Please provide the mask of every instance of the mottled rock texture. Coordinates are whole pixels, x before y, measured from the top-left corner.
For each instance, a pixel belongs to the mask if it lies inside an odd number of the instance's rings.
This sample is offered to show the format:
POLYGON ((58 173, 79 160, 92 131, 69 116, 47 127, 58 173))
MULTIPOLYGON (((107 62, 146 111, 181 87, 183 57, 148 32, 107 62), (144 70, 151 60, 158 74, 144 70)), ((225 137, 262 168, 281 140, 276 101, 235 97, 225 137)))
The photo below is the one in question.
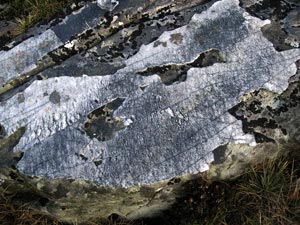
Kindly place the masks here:
MULTIPOLYGON (((4 63, 5 71, 2 76, 0 115, 0 154, 5 160, 0 160, 1 176, 3 189, 15 184, 14 192, 29 191, 25 183, 33 187, 37 198, 47 198, 46 206, 33 206, 43 208, 50 214, 68 221, 75 218, 83 221, 92 216, 106 216, 114 212, 134 218, 159 211, 171 204, 180 191, 182 183, 193 178, 200 172, 206 171, 206 176, 213 179, 226 179, 239 175, 247 165, 275 155, 281 150, 298 142, 298 86, 297 62, 300 58, 300 52, 296 45, 289 42, 290 38, 299 36, 294 19, 297 15, 292 8, 286 15, 277 19, 254 9, 261 2, 232 0, 212 1, 206 4, 201 1, 180 1, 173 3, 161 0, 152 5, 147 1, 141 1, 134 6, 124 7, 124 2, 115 8, 116 14, 107 14, 101 18, 98 24, 73 38, 61 34, 61 24, 6 51, 0 52, 0 63, 8 55, 14 55, 8 60, 16 60, 24 45, 39 49, 28 62, 26 57, 20 62, 21 68, 15 63, 4 63), (268 31, 282 31, 281 26, 287 26, 284 39, 276 39, 268 31), (41 37, 47 34, 52 34, 51 43, 41 37), (78 215, 77 211, 84 206, 87 210, 78 215), (18 170, 6 169, 14 165, 18 170), (179 182, 173 182, 175 177, 180 177, 179 182), (95 205, 101 198, 101 204, 95 205)), ((76 13, 85 15, 89 10, 94 9, 91 18, 85 17, 92 25, 99 9, 92 4, 76 13)), ((76 21, 75 13, 64 22, 76 21)))
POLYGON ((26 40, 18 45, 12 49, 8 51, 0 51, 0 66, 1 68, 0 77, 3 80, 3 84, 10 80, 15 78, 21 74, 25 73, 30 71, 36 67, 36 63, 42 56, 58 47, 63 44, 60 40, 55 34, 52 30, 48 30, 37 37, 33 37, 26 40))

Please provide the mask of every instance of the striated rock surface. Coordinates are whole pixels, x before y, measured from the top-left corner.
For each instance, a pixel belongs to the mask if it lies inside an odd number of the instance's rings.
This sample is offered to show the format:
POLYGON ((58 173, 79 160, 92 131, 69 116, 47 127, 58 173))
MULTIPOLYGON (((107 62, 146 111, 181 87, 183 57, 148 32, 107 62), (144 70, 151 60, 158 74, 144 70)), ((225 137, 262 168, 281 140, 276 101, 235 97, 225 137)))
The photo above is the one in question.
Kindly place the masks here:
POLYGON ((213 161, 212 151, 219 146, 228 143, 250 143, 254 141, 250 135, 244 135, 241 128, 241 123, 228 113, 228 109, 232 108, 243 94, 263 87, 273 91, 283 91, 287 86, 289 77, 296 73, 295 63, 300 57, 299 50, 292 50, 280 53, 276 51, 271 43, 262 35, 261 28, 268 21, 261 21, 249 15, 238 5, 239 1, 229 1, 216 2, 211 8, 201 14, 195 14, 189 24, 170 32, 166 32, 154 42, 140 48, 139 52, 125 61, 126 66, 114 74, 99 77, 95 76, 53 78, 43 81, 36 81, 24 91, 9 99, 1 109, 1 124, 5 127, 8 134, 12 134, 17 128, 25 127, 26 131, 14 149, 25 152, 17 168, 26 175, 43 176, 51 178, 68 178, 89 180, 105 186, 130 186, 157 182, 177 176, 206 170, 209 163, 213 161), (199 55, 212 49, 217 49, 222 56, 225 62, 202 68, 192 66, 186 72, 186 77, 181 83, 177 82, 166 87, 155 74, 145 77, 135 74, 148 68, 173 64, 177 65, 194 61, 199 55), (93 134, 88 137, 86 130, 91 124, 84 123, 90 112, 117 98, 125 99, 110 116, 124 122, 124 127, 108 140, 97 134, 114 122, 110 117, 106 117, 106 123, 100 124, 93 134))
POLYGON ((47 30, 36 38, 36 37, 29 38, 12 49, 8 51, 0 51, 0 68, 1 66, 0 78, 2 81, 1 85, 4 85, 8 81, 15 78, 19 75, 30 71, 36 67, 36 63, 42 56, 63 44, 60 40, 55 34, 52 30, 47 30))
MULTIPOLYGON (((287 40, 298 35, 293 18, 297 16, 293 10, 281 18, 290 34, 281 42, 265 34, 269 29, 274 30, 278 25, 275 19, 251 13, 258 1, 223 0, 206 3, 196 1, 168 3, 160 0, 154 5, 142 0, 137 6, 124 7, 121 2, 114 10, 115 15, 105 15, 98 26, 91 28, 71 39, 71 35, 61 33, 65 23, 73 24, 76 19, 75 13, 58 25, 7 50, 0 51, 0 63, 4 69, 0 75, 2 80, 0 114, 0 153, 1 183, 3 188, 15 185, 14 192, 29 192, 27 183, 33 188, 37 199, 47 199, 46 204, 32 207, 43 208, 48 213, 67 221, 77 218, 82 222, 94 215, 106 216, 114 212, 134 218, 162 210, 172 203, 181 190, 181 184, 204 170, 211 179, 228 179, 241 173, 249 163, 273 156, 286 145, 297 142, 298 79, 296 62, 300 59, 300 52, 295 43, 291 45, 287 40), (86 207, 86 211, 77 216, 77 210, 86 207), (131 19, 122 15, 132 11, 131 19), (48 34, 52 36, 49 40, 41 37, 48 34), (21 57, 22 54, 30 54, 31 58, 21 57), (18 171, 7 168, 15 165, 18 171), (34 53, 24 51, 30 47, 34 53), (101 198, 101 204, 95 205, 101 198)), ((98 8, 94 3, 81 9, 78 14, 88 15, 89 9, 95 13, 85 19, 94 25, 98 8)), ((79 28, 69 32, 81 32, 79 28)))

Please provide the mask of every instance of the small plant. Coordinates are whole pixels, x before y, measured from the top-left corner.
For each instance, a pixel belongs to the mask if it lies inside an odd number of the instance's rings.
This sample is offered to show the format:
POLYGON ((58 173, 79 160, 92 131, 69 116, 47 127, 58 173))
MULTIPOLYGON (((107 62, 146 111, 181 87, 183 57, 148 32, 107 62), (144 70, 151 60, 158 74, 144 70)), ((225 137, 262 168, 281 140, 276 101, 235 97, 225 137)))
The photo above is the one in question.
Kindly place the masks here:
POLYGON ((31 15, 26 16, 28 17, 16 18, 16 23, 18 24, 18 28, 15 30, 13 34, 16 35, 20 34, 24 32, 30 28, 30 27, 33 23, 33 16, 31 15))

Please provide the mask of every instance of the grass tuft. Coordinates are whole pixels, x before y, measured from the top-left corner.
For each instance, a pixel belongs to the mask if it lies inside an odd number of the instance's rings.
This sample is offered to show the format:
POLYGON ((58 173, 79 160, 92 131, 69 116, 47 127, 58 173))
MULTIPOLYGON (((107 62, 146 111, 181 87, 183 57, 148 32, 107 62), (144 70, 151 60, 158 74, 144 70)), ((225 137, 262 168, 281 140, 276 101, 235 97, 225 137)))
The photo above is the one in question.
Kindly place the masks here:
POLYGON ((16 35, 26 31, 40 20, 49 20, 63 10, 67 5, 71 4, 75 0, 6 0, 9 4, 9 9, 0 14, 0 20, 14 20, 18 25, 18 29, 13 33, 16 35))
POLYGON ((289 161, 282 158, 275 160, 268 160, 261 164, 253 167, 251 169, 247 174, 243 176, 237 186, 237 190, 234 201, 239 204, 239 214, 247 224, 263 224, 267 225, 276 224, 284 225, 293 224, 299 224, 300 218, 299 177, 299 166, 295 167, 295 161, 289 161))

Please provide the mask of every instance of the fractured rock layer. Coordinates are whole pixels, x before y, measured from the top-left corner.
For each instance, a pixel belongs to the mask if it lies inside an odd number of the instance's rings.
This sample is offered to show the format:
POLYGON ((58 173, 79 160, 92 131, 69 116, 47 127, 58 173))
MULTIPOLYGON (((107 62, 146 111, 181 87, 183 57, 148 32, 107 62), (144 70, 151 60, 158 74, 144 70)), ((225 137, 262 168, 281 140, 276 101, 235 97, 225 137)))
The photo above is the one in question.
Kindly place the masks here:
POLYGON ((89 180, 105 186, 129 186, 152 183, 189 173, 195 173, 206 170, 213 159, 213 150, 227 143, 244 143, 253 144, 254 138, 243 133, 240 122, 228 113, 228 109, 232 108, 243 94, 261 88, 266 88, 272 91, 281 92, 287 87, 289 77, 296 73, 295 63, 300 57, 298 49, 278 53, 269 41, 262 35, 261 27, 269 22, 251 16, 240 7, 237 0, 224 0, 216 3, 206 11, 200 14, 195 14, 188 25, 164 33, 154 42, 141 47, 138 53, 125 61, 125 67, 112 75, 88 77, 62 77, 39 81, 36 81, 23 92, 16 95, 7 101, 0 109, 0 121, 9 135, 21 127, 26 127, 26 131, 14 149, 25 153, 18 165, 19 170, 28 175, 41 176, 52 178, 72 178, 89 180), (117 131, 109 140, 100 140, 87 134, 83 128, 84 122, 91 112, 117 98, 126 98, 120 107, 114 111, 112 117, 122 119, 126 127, 117 131), (147 77, 139 76, 138 72, 154 67, 188 63, 192 66, 187 71, 186 81, 168 86, 164 85, 156 74, 147 77), (201 68, 194 68, 192 63, 200 54, 216 48, 222 55, 225 61, 201 68))

